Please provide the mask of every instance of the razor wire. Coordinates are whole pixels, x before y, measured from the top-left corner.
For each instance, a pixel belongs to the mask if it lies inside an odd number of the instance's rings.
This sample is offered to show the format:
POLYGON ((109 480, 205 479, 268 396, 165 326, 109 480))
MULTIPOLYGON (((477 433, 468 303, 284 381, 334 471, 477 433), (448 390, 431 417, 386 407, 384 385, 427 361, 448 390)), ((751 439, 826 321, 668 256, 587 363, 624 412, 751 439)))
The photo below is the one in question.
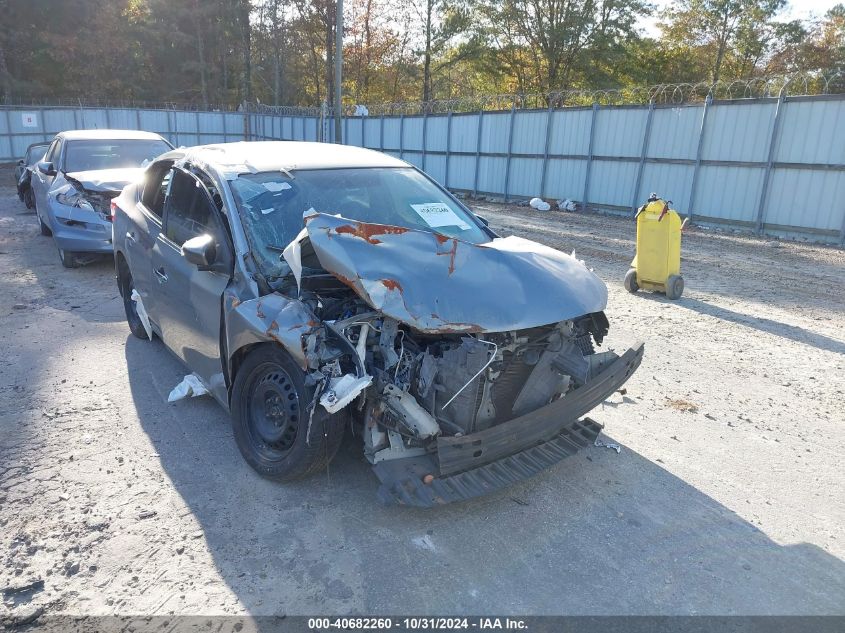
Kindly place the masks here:
MULTIPOLYGON (((368 116, 415 115, 469 112, 578 107, 629 105, 680 105, 703 102, 707 99, 720 100, 775 98, 781 96, 802 96, 845 93, 845 72, 838 70, 827 73, 809 71, 798 73, 764 76, 738 80, 723 80, 712 82, 667 83, 645 86, 599 89, 575 89, 559 90, 543 93, 512 93, 489 95, 472 95, 427 101, 403 101, 367 104, 368 116)), ((355 116, 355 106, 343 105, 343 116, 355 116)))

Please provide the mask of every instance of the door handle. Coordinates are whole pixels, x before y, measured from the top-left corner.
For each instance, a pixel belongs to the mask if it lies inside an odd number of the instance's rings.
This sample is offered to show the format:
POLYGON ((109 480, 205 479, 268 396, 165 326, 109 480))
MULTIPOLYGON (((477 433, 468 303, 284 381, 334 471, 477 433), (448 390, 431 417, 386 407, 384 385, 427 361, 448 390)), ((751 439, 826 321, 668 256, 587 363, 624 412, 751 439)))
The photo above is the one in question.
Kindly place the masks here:
POLYGON ((126 240, 129 242, 135 243, 136 241, 136 236, 134 231, 128 231, 126 234, 126 240))
POLYGON ((160 284, 168 281, 168 277, 163 267, 154 270, 154 272, 160 284))

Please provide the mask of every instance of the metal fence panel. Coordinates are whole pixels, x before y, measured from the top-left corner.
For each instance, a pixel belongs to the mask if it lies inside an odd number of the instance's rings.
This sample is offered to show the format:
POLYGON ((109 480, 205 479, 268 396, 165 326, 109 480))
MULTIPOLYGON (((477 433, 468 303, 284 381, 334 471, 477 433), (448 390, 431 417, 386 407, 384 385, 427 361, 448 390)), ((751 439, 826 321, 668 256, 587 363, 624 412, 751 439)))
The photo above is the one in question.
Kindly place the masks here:
POLYGON ((683 106, 667 108, 656 108, 653 114, 652 128, 650 132, 649 149, 649 156, 670 159, 684 159, 691 160, 695 159, 703 106, 683 106))
POLYGON ((513 158, 511 165, 511 172, 509 184, 509 194, 512 195, 526 197, 535 197, 539 191, 542 171, 542 159, 528 158, 513 158))
POLYGON ((473 189, 475 160, 475 156, 450 156, 448 178, 449 186, 455 189, 468 191, 473 189))
POLYGON ((629 207, 632 197, 632 189, 636 174, 637 165, 631 162, 613 161, 606 161, 598 160, 593 164, 588 195, 589 199, 601 204, 625 208, 629 207))
POLYGON ((549 159, 547 182, 547 196, 556 199, 580 200, 583 191, 586 172, 586 161, 575 159, 549 159))
POLYGON ((682 213, 688 213, 686 208, 690 193, 693 173, 693 166, 684 164, 660 163, 645 163, 639 191, 633 197, 638 205, 646 201, 650 193, 655 192, 667 199, 674 201, 674 207, 682 213))
POLYGON ((472 114, 455 114, 452 118, 451 143, 451 151, 456 152, 475 152, 477 144, 477 134, 479 114, 475 113, 472 114))
MULTIPOLYGON (((515 112, 514 120, 512 150, 516 154, 542 154, 545 143, 547 112, 543 111, 519 111, 515 112)), ((535 192, 539 190, 535 188, 535 192)))
POLYGON ((555 111, 552 118, 552 132, 550 142, 550 154, 557 155, 587 155, 589 147, 590 127, 592 116, 592 109, 572 109, 568 110, 555 111))
POLYGON ((711 160, 755 162, 766 161, 769 141, 772 132, 776 103, 776 99, 762 103, 734 104, 714 104, 708 116, 708 128, 703 147, 703 160, 711 160))
POLYGON ((594 155, 605 156, 634 157, 638 159, 640 155, 642 142, 648 114, 648 108, 621 108, 617 109, 603 108, 596 113, 596 130, 594 140, 594 155))
POLYGON ((845 171, 836 171, 830 172, 799 169, 775 169, 771 179, 771 186, 765 218, 765 225, 784 227, 798 226, 818 230, 839 231, 843 225, 843 210, 845 206, 845 171))
POLYGON ((749 225, 754 222, 757 202, 759 198, 765 169, 761 168, 709 165, 701 167, 701 181, 695 203, 695 215, 749 225))
POLYGON ((830 164, 845 165, 845 100, 788 100, 785 104, 779 142, 776 151, 776 160, 780 162, 830 164))

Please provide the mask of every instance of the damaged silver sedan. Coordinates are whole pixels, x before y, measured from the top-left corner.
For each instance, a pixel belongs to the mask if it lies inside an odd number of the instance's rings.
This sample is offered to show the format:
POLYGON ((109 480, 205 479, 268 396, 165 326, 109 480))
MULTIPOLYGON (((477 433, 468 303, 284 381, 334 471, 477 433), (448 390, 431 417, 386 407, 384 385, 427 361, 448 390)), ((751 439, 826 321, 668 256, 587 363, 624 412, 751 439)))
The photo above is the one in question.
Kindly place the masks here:
POLYGON ((236 443, 247 462, 263 476, 285 481, 322 470, 335 455, 348 425, 362 442, 364 454, 381 482, 378 495, 383 501, 426 507, 485 494, 535 474, 593 442, 601 427, 584 416, 623 384, 642 361, 642 344, 619 354, 598 350, 608 332, 605 285, 577 259, 517 236, 503 238, 426 175, 403 161, 370 150, 314 143, 272 142, 227 144, 172 151, 149 166, 142 184, 128 186, 117 200, 113 226, 117 278, 132 333, 144 339, 156 333, 232 416, 236 443))

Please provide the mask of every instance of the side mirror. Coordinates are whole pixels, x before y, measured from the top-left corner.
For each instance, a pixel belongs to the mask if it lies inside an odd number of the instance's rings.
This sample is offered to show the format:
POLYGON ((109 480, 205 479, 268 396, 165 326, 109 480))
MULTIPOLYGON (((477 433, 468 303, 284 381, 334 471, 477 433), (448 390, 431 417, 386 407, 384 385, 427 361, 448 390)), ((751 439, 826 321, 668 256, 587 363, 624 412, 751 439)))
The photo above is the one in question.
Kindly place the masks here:
POLYGON ((22 166, 25 164, 25 163, 24 159, 20 159, 17 161, 17 165, 22 166))
POLYGON ((190 263, 194 264, 201 271, 210 269, 214 264, 216 257, 216 248, 214 238, 208 234, 203 234, 188 240, 182 245, 181 250, 182 256, 190 263))
POLYGON ((489 220, 481 215, 475 214, 477 219, 484 224, 484 225, 489 227, 489 220))
POLYGON ((47 176, 56 176, 57 173, 53 163, 45 161, 40 161, 37 166, 39 171, 43 174, 47 176))

